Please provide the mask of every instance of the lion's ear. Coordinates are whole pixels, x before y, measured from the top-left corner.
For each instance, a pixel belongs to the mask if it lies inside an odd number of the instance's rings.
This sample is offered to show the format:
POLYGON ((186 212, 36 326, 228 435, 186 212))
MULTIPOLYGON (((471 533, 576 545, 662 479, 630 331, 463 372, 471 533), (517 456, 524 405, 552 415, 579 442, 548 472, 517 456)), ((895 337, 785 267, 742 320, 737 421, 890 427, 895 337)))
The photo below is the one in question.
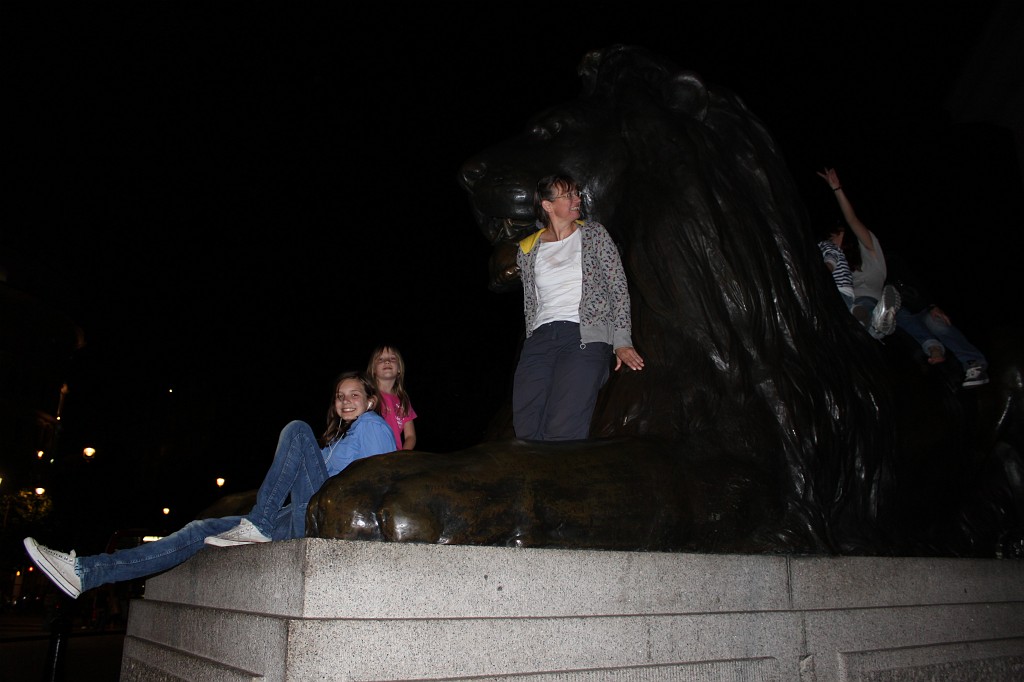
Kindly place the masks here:
POLYGON ((706 87, 699 75, 691 71, 679 71, 665 82, 662 88, 662 93, 665 104, 673 112, 685 114, 699 121, 703 120, 707 111, 709 99, 706 87))

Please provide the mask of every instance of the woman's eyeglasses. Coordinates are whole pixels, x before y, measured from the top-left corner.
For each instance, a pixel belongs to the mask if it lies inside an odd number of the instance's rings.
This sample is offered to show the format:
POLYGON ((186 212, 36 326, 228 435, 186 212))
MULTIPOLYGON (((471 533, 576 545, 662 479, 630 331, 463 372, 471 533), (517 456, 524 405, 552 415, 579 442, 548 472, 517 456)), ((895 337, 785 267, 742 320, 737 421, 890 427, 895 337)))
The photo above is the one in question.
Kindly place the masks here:
POLYGON ((560 195, 553 196, 553 200, 569 197, 570 198, 579 198, 583 195, 580 190, 573 190, 560 195))

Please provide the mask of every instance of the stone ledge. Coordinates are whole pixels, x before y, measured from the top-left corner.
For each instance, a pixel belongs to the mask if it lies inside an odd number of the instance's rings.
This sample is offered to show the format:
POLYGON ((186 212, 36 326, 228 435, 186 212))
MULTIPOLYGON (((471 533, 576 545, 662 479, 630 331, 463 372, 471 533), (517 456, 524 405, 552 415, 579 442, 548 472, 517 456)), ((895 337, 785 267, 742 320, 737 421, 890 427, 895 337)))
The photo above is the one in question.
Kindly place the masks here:
POLYGON ((172 666, 182 679, 215 679, 202 670, 218 666, 265 680, 371 680, 486 679, 546 681, 639 680, 931 680, 936 671, 976 672, 987 680, 1019 679, 1024 666, 1024 563, 1000 560, 679 554, 396 544, 305 539, 223 549, 207 548, 180 567, 147 581, 146 598, 132 603, 121 679, 164 679, 126 676, 128 670, 166 670, 153 657, 189 659, 172 666))

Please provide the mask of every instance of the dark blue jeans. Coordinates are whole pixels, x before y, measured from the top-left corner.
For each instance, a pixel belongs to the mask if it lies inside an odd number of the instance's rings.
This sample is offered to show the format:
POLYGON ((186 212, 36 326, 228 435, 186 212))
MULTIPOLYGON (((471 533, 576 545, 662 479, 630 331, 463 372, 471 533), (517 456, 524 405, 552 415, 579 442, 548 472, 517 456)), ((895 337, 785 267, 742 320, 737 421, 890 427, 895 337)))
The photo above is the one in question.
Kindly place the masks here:
POLYGON ((951 351, 966 369, 969 362, 975 362, 985 369, 989 365, 984 355, 977 347, 970 343, 959 329, 952 325, 947 324, 940 318, 932 315, 930 309, 925 309, 916 313, 912 313, 904 309, 900 309, 895 318, 898 326, 908 333, 921 345, 925 355, 929 355, 933 346, 942 349, 943 353, 947 350, 951 351))
POLYGON ((610 345, 605 343, 581 343, 578 322, 550 322, 538 327, 524 343, 514 377, 513 394, 513 425, 517 438, 525 440, 583 440, 589 436, 590 425, 598 394, 609 376, 612 358, 610 345))
POLYGON ((236 526, 243 517, 233 516, 192 521, 181 529, 156 541, 109 553, 78 557, 75 573, 81 578, 83 591, 108 583, 119 582, 152 575, 172 568, 184 562, 203 548, 206 537, 219 534, 236 526))
MULTIPOLYGON (((310 498, 329 477, 321 449, 311 428, 305 422, 293 421, 282 430, 274 459, 258 492, 255 507, 246 517, 274 541, 305 537, 305 514, 310 498)), ((76 572, 82 580, 83 591, 107 583, 123 581, 155 574, 179 565, 205 547, 205 537, 216 535, 235 527, 243 516, 194 520, 178 531, 153 542, 107 554, 78 557, 76 572)))

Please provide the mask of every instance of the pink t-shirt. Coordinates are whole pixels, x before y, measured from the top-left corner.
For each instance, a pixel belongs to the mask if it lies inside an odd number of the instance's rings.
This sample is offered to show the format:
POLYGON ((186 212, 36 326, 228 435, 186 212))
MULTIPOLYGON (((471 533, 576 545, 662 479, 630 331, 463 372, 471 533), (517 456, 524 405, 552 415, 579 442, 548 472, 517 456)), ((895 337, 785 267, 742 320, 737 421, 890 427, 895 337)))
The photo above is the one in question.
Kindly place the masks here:
POLYGON ((381 413, 385 420, 389 425, 393 431, 398 448, 401 449, 403 444, 402 439, 403 424, 416 418, 416 413, 410 402, 408 413, 403 416, 399 414, 400 405, 400 401, 398 397, 392 394, 382 392, 382 406, 381 413))

